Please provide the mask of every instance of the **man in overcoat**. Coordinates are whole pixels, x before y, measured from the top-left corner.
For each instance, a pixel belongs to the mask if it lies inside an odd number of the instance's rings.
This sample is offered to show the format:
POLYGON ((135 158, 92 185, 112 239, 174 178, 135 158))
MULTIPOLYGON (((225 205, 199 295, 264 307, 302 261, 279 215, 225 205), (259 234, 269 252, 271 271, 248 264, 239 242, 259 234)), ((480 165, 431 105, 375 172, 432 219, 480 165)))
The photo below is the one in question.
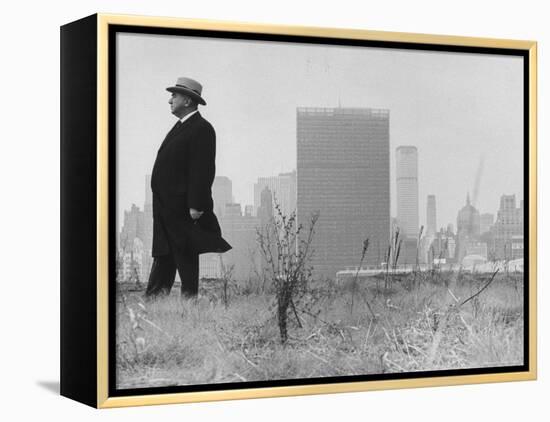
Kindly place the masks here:
POLYGON ((159 149, 153 168, 151 179, 153 203, 153 242, 152 249, 153 263, 145 295, 149 297, 169 294, 174 283, 176 271, 180 274, 182 295, 192 297, 198 295, 199 277, 199 254, 210 252, 222 253, 230 249, 230 245, 222 238, 220 225, 213 211, 213 202, 211 190, 215 175, 216 134, 212 125, 199 114, 198 105, 207 105, 202 96, 202 84, 190 78, 180 77, 174 86, 166 88, 171 94, 169 101, 171 112, 179 119, 166 136, 159 149))

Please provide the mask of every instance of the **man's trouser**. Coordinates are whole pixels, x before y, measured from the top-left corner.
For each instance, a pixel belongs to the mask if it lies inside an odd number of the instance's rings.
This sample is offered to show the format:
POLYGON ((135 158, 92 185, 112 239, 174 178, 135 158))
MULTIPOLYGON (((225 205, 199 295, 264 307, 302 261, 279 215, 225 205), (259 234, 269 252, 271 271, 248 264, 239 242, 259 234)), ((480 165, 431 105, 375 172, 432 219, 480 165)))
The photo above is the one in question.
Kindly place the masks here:
POLYGON ((168 295, 170 292, 175 280, 176 269, 178 271, 181 281, 181 295, 192 297, 198 295, 199 275, 199 254, 190 254, 180 253, 171 246, 170 254, 159 256, 154 258, 145 295, 151 297, 159 295, 168 295))

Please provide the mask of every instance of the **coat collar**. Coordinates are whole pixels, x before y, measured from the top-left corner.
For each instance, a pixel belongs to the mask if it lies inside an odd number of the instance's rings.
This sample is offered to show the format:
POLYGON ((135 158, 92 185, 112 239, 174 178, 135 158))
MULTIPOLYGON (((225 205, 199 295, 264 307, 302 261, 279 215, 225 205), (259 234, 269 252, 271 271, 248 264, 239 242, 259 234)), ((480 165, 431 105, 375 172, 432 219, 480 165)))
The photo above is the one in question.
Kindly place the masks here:
POLYGON ((196 114, 199 113, 198 109, 195 109, 195 110, 187 114, 183 117, 178 120, 182 123, 183 123, 187 120, 191 118, 196 114))
POLYGON ((200 118, 202 117, 198 111, 184 121, 178 128, 172 130, 167 134, 158 151, 159 152, 170 143, 170 141, 176 137, 184 128, 188 127, 191 123, 196 121, 200 118))

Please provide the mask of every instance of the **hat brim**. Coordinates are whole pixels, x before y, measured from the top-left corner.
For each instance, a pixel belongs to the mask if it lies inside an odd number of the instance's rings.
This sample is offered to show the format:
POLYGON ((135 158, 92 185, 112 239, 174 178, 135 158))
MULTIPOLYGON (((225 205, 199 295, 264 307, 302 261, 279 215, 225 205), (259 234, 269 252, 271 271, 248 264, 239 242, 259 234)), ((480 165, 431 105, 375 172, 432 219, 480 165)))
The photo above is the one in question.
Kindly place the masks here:
POLYGON ((167 87, 166 89, 168 92, 179 93, 187 95, 193 98, 203 105, 206 105, 206 101, 199 95, 194 91, 183 87, 177 86, 167 87))

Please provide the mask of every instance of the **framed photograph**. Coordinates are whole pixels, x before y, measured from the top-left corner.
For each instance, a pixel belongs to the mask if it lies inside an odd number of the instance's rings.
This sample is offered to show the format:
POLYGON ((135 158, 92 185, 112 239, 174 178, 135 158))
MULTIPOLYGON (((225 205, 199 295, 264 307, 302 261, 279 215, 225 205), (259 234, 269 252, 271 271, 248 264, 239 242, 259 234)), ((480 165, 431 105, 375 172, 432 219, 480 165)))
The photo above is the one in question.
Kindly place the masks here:
POLYGON ((97 14, 61 27, 61 394, 97 408, 536 379, 536 42, 346 29, 283 26, 97 14))

